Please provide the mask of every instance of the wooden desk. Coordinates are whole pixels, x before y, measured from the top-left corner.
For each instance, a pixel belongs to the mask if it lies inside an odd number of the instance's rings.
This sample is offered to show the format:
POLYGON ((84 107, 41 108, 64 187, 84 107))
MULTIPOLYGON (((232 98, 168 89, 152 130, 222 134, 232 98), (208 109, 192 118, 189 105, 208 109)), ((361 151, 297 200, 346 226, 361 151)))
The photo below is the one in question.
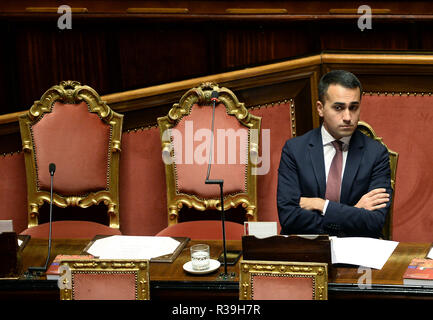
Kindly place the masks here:
MULTIPOLYGON (((358 283, 365 272, 358 273, 358 267, 348 267, 332 266, 329 270, 329 278, 328 295, 329 299, 364 298, 388 298, 433 299, 433 288, 426 288, 415 286, 403 286, 402 276, 413 257, 425 257, 431 245, 430 243, 400 243, 390 258, 381 270, 371 270, 371 285, 362 282, 358 283)), ((238 301, 239 266, 228 266, 228 274, 235 272, 235 277, 224 280, 218 277, 224 270, 223 266, 213 273, 206 275, 192 275, 185 272, 182 267, 184 263, 188 261, 190 256, 189 247, 198 241, 190 241, 174 263, 151 263, 150 268, 151 292, 151 300, 201 301, 224 300, 238 301)), ((59 293, 56 281, 48 281, 43 278, 37 279, 25 279, 22 275, 30 266, 40 266, 44 264, 47 251, 47 240, 31 239, 23 252, 21 277, 14 279, 0 279, 0 299, 20 299, 25 298, 49 300, 59 300, 59 293)), ((52 246, 52 259, 58 254, 76 254, 81 252, 89 241, 85 240, 55 240, 52 246)), ((222 251, 221 241, 199 241, 210 244, 211 250, 211 258, 216 259, 222 251)), ((241 241, 227 241, 228 250, 241 250, 241 241)))
POLYGON ((429 288, 416 286, 403 286, 403 275, 412 259, 416 257, 423 258, 426 256, 431 246, 431 243, 399 243, 391 256, 381 270, 371 269, 371 286, 368 287, 362 283, 358 285, 361 276, 368 273, 361 270, 358 274, 358 267, 343 267, 331 268, 330 272, 328 293, 330 299, 335 298, 426 298, 433 299, 433 287, 429 288))
MULTIPOLYGON (((183 264, 190 260, 190 253, 189 248, 192 244, 203 243, 203 241, 190 241, 174 263, 160 263, 156 262, 150 264, 151 300, 170 299, 190 300, 188 299, 201 300, 215 299, 215 291, 219 299, 238 299, 238 283, 239 279, 238 266, 228 266, 227 270, 228 274, 235 273, 235 277, 224 280, 218 277, 224 270, 223 264, 216 272, 205 275, 195 275, 189 274, 183 270, 183 264)), ((37 279, 25 279, 24 274, 29 266, 42 266, 45 262, 47 251, 47 240, 31 239, 23 251, 21 274, 15 279, 0 279, 0 299, 19 299, 25 297, 46 300, 59 299, 59 293, 56 281, 46 280, 44 276, 37 279)), ((51 262, 57 254, 78 254, 82 252, 90 240, 62 239, 64 240, 53 240, 51 252, 51 262)), ((206 241, 210 246, 210 255, 212 259, 217 259, 222 250, 221 241, 206 241)), ((227 241, 227 250, 241 250, 241 241, 227 241)))
MULTIPOLYGON (((180 300, 189 300, 194 299, 194 301, 201 300, 207 301, 215 299, 215 293, 218 292, 217 297, 219 300, 223 299, 238 299, 239 266, 237 265, 227 267, 227 272, 229 275, 234 273, 234 277, 229 277, 225 280, 219 276, 224 272, 224 267, 222 264, 219 269, 212 273, 205 275, 196 275, 187 273, 183 269, 183 264, 190 260, 190 252, 189 248, 192 244, 201 243, 204 241, 190 241, 187 246, 178 257, 175 262, 171 264, 163 263, 151 263, 150 269, 151 291, 151 299, 164 299, 166 298, 180 300)), ((223 250, 221 241, 206 241, 210 246, 210 255, 211 259, 217 259, 223 250)), ((241 241, 227 241, 227 250, 241 250, 241 241)))

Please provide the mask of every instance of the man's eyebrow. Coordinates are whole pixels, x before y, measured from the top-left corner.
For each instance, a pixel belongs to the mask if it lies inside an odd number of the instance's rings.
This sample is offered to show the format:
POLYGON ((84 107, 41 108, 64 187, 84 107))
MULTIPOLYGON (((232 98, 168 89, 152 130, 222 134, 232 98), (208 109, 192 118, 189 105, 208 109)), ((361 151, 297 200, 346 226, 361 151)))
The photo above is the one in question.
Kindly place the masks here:
MULTIPOLYGON (((334 102, 333 105, 340 105, 342 106, 347 105, 345 103, 341 102, 334 102)), ((358 101, 353 101, 352 103, 351 101, 349 105, 358 105, 361 103, 358 101)))

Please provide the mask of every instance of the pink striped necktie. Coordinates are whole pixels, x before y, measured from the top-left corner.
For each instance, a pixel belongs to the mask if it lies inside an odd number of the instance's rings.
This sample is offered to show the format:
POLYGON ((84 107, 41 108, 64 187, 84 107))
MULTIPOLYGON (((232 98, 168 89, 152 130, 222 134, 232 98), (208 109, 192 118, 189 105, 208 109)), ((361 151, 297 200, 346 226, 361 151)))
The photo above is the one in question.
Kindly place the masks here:
POLYGON ((328 175, 325 198, 331 201, 337 202, 341 201, 340 200, 341 178, 343 161, 342 152, 342 142, 335 139, 332 143, 336 151, 335 155, 332 161, 330 169, 328 175))

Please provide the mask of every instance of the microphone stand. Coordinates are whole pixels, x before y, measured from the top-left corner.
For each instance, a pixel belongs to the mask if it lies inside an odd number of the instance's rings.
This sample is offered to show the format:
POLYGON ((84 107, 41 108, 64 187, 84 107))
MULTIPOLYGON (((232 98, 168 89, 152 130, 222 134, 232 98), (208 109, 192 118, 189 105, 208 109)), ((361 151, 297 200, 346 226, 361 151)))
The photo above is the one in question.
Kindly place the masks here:
POLYGON ((224 277, 228 277, 227 268, 227 255, 226 244, 225 225, 225 221, 224 204, 223 189, 223 185, 224 181, 222 179, 218 180, 212 180, 206 179, 204 184, 219 184, 220 188, 220 192, 221 210, 222 231, 223 235, 223 239, 224 269, 224 277))
POLYGON ((205 181, 205 184, 218 184, 220 187, 220 192, 221 214, 222 227, 223 241, 224 268, 224 274, 220 275, 223 279, 227 280, 228 275, 227 268, 227 252, 226 245, 225 222, 224 203, 223 188, 224 180, 220 179, 209 179, 211 164, 212 160, 213 140, 214 125, 215 113, 215 105, 218 100, 219 93, 213 89, 211 96, 212 106, 213 108, 212 113, 211 136, 211 140, 210 153, 207 174, 205 181))
POLYGON ((47 256, 46 261, 43 267, 29 267, 27 271, 31 274, 35 273, 39 274, 45 272, 47 269, 50 257, 51 252, 52 236, 52 214, 53 192, 53 178, 55 170, 55 166, 52 162, 49 166, 50 178, 51 179, 50 186, 50 199, 49 220, 49 229, 48 248, 48 252, 47 256))

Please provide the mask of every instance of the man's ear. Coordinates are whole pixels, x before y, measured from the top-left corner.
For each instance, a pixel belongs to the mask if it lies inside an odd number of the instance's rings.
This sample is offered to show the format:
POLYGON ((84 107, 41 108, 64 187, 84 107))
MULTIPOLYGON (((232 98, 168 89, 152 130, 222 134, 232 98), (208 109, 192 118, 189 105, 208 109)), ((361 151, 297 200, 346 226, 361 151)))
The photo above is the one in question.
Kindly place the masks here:
POLYGON ((319 99, 316 103, 316 107, 319 115, 319 117, 323 117, 323 110, 324 106, 323 105, 321 101, 320 103, 319 99))

